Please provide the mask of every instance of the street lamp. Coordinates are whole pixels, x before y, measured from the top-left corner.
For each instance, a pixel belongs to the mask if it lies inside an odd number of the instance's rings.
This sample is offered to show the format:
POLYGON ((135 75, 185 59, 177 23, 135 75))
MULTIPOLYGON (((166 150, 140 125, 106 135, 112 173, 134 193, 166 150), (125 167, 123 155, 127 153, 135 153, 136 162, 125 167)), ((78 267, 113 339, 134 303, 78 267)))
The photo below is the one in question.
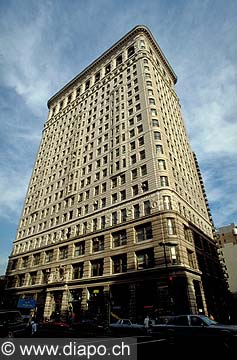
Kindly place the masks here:
MULTIPOLYGON (((166 275, 168 284, 168 308, 170 312, 171 310, 171 304, 173 303, 173 299, 170 292, 170 278, 168 268, 167 256, 166 251, 166 247, 174 247, 178 245, 176 241, 171 242, 173 241, 164 242, 166 241, 163 241, 159 242, 159 245, 163 247, 164 254, 165 268, 166 275)), ((172 276, 171 279, 172 281, 172 276)))

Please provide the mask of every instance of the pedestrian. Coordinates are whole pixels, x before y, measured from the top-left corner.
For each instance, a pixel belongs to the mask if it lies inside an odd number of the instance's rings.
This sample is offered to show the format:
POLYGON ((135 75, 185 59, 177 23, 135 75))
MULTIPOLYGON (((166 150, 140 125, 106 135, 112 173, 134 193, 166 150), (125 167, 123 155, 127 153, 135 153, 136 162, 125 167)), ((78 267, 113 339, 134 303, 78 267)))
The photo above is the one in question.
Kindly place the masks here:
POLYGON ((37 331, 37 327, 38 325, 35 318, 33 317, 31 321, 31 335, 34 335, 37 331))
POLYGON ((144 325, 146 329, 148 329, 150 324, 150 319, 148 315, 147 315, 144 320, 144 325))
POLYGON ((211 320, 215 320, 213 315, 212 314, 211 312, 209 316, 209 317, 211 320))

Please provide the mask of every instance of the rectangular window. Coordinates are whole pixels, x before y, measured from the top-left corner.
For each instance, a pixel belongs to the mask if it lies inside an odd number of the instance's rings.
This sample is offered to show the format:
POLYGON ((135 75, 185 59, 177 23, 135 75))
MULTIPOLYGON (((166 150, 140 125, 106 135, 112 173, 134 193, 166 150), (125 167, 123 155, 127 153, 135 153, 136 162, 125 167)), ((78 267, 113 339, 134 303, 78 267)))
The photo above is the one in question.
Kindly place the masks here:
POLYGON ((116 66, 117 66, 122 63, 123 60, 122 55, 119 55, 116 59, 116 66))
POLYGON ((45 261, 46 263, 49 262, 53 261, 53 250, 48 250, 50 251, 46 251, 45 254, 45 261))
POLYGON ((81 91, 81 87, 78 87, 76 90, 76 97, 78 97, 79 96, 81 91))
POLYGON ((19 277, 19 287, 24 286, 25 282, 25 274, 20 274, 19 277))
POLYGON ((142 119, 142 114, 138 114, 136 117, 137 122, 140 122, 142 119))
POLYGON ((77 256, 84 255, 85 251, 85 241, 81 241, 83 242, 76 243, 74 249, 74 254, 75 258, 77 256))
POLYGON ((149 98, 149 104, 151 104, 155 105, 155 99, 151 98, 149 98))
POLYGON ((104 265, 104 259, 98 259, 100 260, 91 261, 91 276, 101 276, 103 275, 104 265))
POLYGON ((150 201, 148 200, 144 202, 144 215, 150 215, 151 213, 151 208, 150 201))
MULTIPOLYGON (((141 108, 140 102, 138 105, 137 103, 135 107, 136 111, 139 111, 141 108)), ((134 82, 135 84, 135 81, 134 82)))
POLYGON ((131 151, 134 150, 135 150, 136 146, 135 141, 131 142, 130 145, 131 151))
POLYGON ((66 247, 61 247, 59 250, 59 258, 60 260, 65 259, 67 259, 68 255, 68 246, 64 246, 66 247))
POLYGON ((111 70, 111 64, 107 64, 105 67, 105 73, 108 74, 111 70))
POLYGON ((137 268, 137 270, 140 270, 153 267, 154 265, 154 250, 152 249, 148 249, 148 250, 136 252, 137 268))
POLYGON ((121 222, 125 222, 127 219, 127 209, 125 208, 123 209, 121 209, 121 222))
POLYGON ((126 178, 125 179, 125 174, 121 174, 123 175, 120 175, 120 185, 121 185, 125 184, 126 178))
POLYGON ((133 196, 134 196, 138 195, 139 189, 137 184, 132 187, 132 192, 133 196))
POLYGON ((116 225, 118 220, 117 217, 117 212, 112 212, 112 226, 116 225))
POLYGON ((85 86, 85 90, 89 89, 90 85, 90 80, 88 80, 87 82, 86 80, 85 86))
POLYGON ((135 154, 131 156, 131 164, 135 164, 136 162, 136 154, 135 154))
POLYGON ((135 50, 134 45, 133 45, 129 47, 127 51, 127 54, 128 58, 132 56, 135 52, 135 50))
POLYGON ((146 155, 145 157, 145 150, 141 150, 143 151, 140 151, 140 160, 141 160, 145 159, 146 155))
POLYGON ((167 231, 169 235, 175 235, 176 233, 175 219, 171 218, 167 218, 167 231))
POLYGON ((135 219, 140 217, 140 208, 139 204, 137 204, 133 206, 133 210, 134 216, 135 219))
POLYGON ((99 237, 92 238, 92 251, 95 252, 101 251, 104 250, 104 237, 103 235, 101 236, 97 236, 99 237))
POLYGON ((142 132, 143 132, 143 126, 141 125, 140 124, 137 128, 138 134, 142 132))
MULTIPOLYGON (((96 217, 94 220, 93 218, 92 226, 92 230, 95 231, 96 231, 98 226, 97 224, 98 222, 96 217)), ((98 203, 97 201, 97 204, 94 205, 94 208, 97 208, 98 203)))
POLYGON ((164 210, 170 210, 172 209, 171 198, 170 196, 163 196, 163 202, 164 210))
POLYGON ((126 199, 126 190, 122 190, 120 193, 120 195, 121 201, 126 199))
POLYGON ((117 178, 112 178, 111 181, 111 187, 113 188, 117 187, 117 178))
POLYGON ((143 136, 139 138, 138 141, 138 145, 140 146, 144 145, 144 137, 143 136))
POLYGON ((82 278, 83 276, 83 272, 84 264, 82 263, 76 263, 78 264, 73 264, 73 272, 72 276, 73 280, 82 278))
POLYGON ((101 219, 101 229, 104 229, 106 225, 106 220, 105 216, 102 216, 101 219))
POLYGON ((159 170, 163 171, 166 170, 166 164, 165 160, 161 159, 158 159, 158 166, 159 170))
POLYGON ((132 177, 132 180, 136 179, 138 175, 138 173, 137 169, 133 169, 131 173, 132 177))
POLYGON ((20 267, 25 268, 27 267, 29 258, 27 257, 23 257, 22 260, 22 266, 20 267))
POLYGON ((158 155, 163 154, 163 149, 162 145, 156 145, 156 152, 158 155))
POLYGON ((41 284, 48 284, 50 274, 50 270, 49 269, 46 269, 42 270, 42 279, 41 284))
POLYGON ((148 181, 144 181, 143 183, 142 181, 141 187, 143 192, 145 192, 149 190, 148 181))
POLYGON ((104 157, 103 158, 103 165, 106 165, 108 161, 108 157, 106 156, 104 157))
POLYGON ((144 40, 140 40, 140 47, 141 49, 145 49, 146 48, 145 43, 145 41, 144 40))
POLYGON ((97 72, 95 75, 95 82, 99 81, 100 77, 100 72, 97 72))
POLYGON ((112 194, 112 204, 116 203, 117 201, 117 193, 113 193, 115 194, 112 194))
POLYGON ((187 253, 189 265, 190 267, 195 269, 196 268, 195 263, 195 259, 194 252, 188 249, 187 248, 187 253))
POLYGON ((107 185, 106 182, 104 183, 102 183, 101 188, 102 193, 105 192, 106 192, 107 185))
POLYGON ((127 243, 127 237, 126 230, 122 230, 114 233, 112 233, 113 244, 113 247, 118 247, 124 245, 128 244, 127 243))
POLYGON ((127 254, 121 254, 123 255, 119 255, 112 257, 113 268, 112 272, 115 274, 116 273, 126 272, 127 270, 127 254))
POLYGON ((139 242, 147 240, 151 240, 153 236, 152 231, 152 227, 151 223, 147 223, 135 227, 135 231, 137 242, 139 242))
POLYGON ((29 285, 35 285, 36 283, 37 276, 37 272, 33 272, 31 273, 30 274, 29 285))
POLYGON ((158 119, 152 119, 152 126, 155 127, 159 127, 159 123, 158 119))
POLYGON ((177 264, 178 260, 177 247, 178 246, 171 246, 170 249, 170 255, 172 264, 177 264))
POLYGON ((14 259, 13 261, 12 259, 11 266, 11 270, 13 270, 17 269, 18 259, 14 259))
POLYGON ((154 140, 161 140, 161 135, 159 131, 155 131, 154 134, 154 140))
POLYGON ((38 265, 40 262, 40 254, 35 254, 33 258, 33 263, 34 265, 38 265))
POLYGON ((143 176, 147 174, 147 169, 146 165, 142 165, 144 166, 141 166, 140 170, 141 168, 141 176, 143 176))
POLYGON ((160 180, 161 187, 169 186, 168 177, 166 176, 162 176, 161 175, 160 180))
POLYGON ((192 242, 192 233, 190 229, 190 228, 185 225, 184 226, 184 234, 185 240, 190 241, 188 242, 192 242))

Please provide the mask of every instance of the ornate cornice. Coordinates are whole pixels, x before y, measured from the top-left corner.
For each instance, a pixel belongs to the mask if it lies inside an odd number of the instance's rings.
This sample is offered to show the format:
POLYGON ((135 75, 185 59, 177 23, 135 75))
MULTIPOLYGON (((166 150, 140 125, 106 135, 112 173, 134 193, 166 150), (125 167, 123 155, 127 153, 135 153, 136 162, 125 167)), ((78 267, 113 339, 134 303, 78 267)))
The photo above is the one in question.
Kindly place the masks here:
POLYGON ((62 93, 66 91, 81 78, 84 78, 103 62, 105 62, 107 58, 110 58, 112 53, 119 49, 122 45, 126 43, 132 38, 140 34, 145 34, 152 44, 156 50, 163 61, 166 67, 173 79, 174 83, 178 82, 177 81, 177 77, 169 63, 149 29, 143 25, 138 25, 125 35, 111 47, 106 51, 98 58, 89 65, 54 95, 49 99, 47 104, 49 109, 52 102, 58 98, 62 93))

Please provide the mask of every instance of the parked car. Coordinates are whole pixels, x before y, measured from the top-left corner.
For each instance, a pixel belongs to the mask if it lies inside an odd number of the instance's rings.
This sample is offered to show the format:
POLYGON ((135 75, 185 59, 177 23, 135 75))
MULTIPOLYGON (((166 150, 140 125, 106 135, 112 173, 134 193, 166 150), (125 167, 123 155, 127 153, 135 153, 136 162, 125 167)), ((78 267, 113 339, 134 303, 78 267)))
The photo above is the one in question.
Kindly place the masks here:
POLYGON ((45 321, 47 322, 42 322, 38 324, 36 333, 32 336, 41 338, 45 337, 54 338, 71 337, 72 335, 69 324, 59 321, 45 321))
POLYGON ((107 334, 107 329, 98 321, 94 319, 83 319, 79 321, 72 323, 71 328, 72 331, 75 335, 75 337, 82 336, 86 337, 90 337, 103 336, 107 334))
POLYGON ((31 331, 29 324, 24 321, 24 319, 19 311, 15 310, 0 310, 0 336, 1 338, 6 337, 27 337, 30 335, 31 331))
POLYGON ((180 315, 178 316, 173 316, 167 319, 167 323, 163 324, 152 325, 151 330, 152 335, 160 338, 164 338, 171 344, 175 344, 192 343, 199 346, 205 343, 210 345, 221 346, 221 348, 225 350, 229 350, 236 346, 237 338, 237 325, 232 325, 220 324, 217 322, 208 318, 207 316, 201 315, 180 315))
POLYGON ((119 319, 121 320, 117 320, 117 322, 113 323, 110 324, 109 328, 112 334, 115 335, 119 336, 120 335, 124 336, 137 335, 141 335, 145 334, 145 328, 143 324, 132 323, 130 319, 119 319))

